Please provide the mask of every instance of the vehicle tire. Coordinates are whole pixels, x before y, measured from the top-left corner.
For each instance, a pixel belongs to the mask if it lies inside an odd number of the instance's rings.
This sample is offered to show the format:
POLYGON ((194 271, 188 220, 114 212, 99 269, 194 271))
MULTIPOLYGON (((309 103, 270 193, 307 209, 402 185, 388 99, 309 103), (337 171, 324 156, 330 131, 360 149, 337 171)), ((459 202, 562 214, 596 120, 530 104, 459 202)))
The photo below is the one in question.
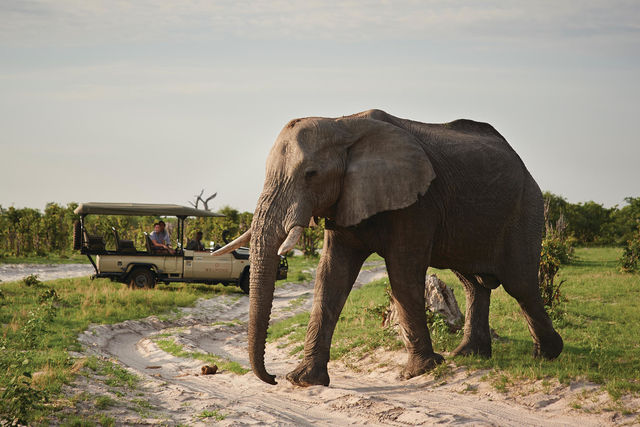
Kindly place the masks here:
POLYGON ((129 287, 132 289, 150 289, 154 288, 156 283, 156 279, 154 273, 149 269, 145 267, 137 267, 132 270, 128 277, 129 283, 129 287))
POLYGON ((82 249, 82 227, 80 221, 76 220, 73 225, 73 248, 74 250, 78 250, 82 249))
POLYGON ((250 291, 250 275, 248 270, 245 270, 238 284, 241 289, 245 294, 249 295, 250 291))

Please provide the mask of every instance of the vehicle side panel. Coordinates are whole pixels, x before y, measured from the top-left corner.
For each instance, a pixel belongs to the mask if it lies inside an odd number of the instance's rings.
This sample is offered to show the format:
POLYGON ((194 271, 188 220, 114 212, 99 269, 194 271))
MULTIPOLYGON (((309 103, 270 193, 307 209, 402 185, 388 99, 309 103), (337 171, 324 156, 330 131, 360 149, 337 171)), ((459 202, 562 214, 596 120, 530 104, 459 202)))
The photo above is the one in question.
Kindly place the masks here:
MULTIPOLYGON (((244 266, 230 254, 226 254, 221 256, 213 256, 211 252, 205 251, 185 251, 185 278, 204 279, 210 280, 211 279, 225 281, 238 279, 244 266), (191 255, 193 260, 187 260, 191 255)), ((246 263, 248 266, 248 259, 246 263)))
POLYGON ((124 273, 129 271, 132 264, 147 264, 155 266, 159 274, 182 274, 183 258, 179 256, 147 255, 121 254, 111 254, 107 255, 97 255, 96 262, 100 273, 124 273))

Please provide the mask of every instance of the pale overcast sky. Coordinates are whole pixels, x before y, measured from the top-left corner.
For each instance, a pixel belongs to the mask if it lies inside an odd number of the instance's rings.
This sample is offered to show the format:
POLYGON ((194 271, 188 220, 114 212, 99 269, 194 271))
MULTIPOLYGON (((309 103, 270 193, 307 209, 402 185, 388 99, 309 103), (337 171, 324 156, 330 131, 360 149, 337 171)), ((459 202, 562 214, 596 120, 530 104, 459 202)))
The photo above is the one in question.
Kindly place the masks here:
POLYGON ((501 132, 520 155, 542 189, 562 195, 572 202, 594 200, 607 206, 622 205, 624 196, 640 196, 640 143, 637 130, 640 113, 640 3, 636 1, 320 1, 130 1, 0 0, 0 206, 44 208, 46 202, 120 201, 187 204, 203 187, 207 194, 218 192, 213 208, 227 205, 252 212, 262 186, 267 153, 283 125, 291 118, 309 116, 341 116, 376 107, 398 116, 433 123, 465 118, 489 122, 501 132))

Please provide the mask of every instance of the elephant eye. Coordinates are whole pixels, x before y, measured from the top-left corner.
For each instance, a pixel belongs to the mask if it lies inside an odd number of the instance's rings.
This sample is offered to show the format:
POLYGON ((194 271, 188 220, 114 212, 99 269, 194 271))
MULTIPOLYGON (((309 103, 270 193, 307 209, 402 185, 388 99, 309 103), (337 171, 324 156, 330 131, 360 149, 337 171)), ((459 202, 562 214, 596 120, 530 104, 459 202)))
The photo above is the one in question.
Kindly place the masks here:
POLYGON ((317 175, 317 171, 315 170, 307 170, 305 173, 305 179, 309 180, 310 179, 317 175))

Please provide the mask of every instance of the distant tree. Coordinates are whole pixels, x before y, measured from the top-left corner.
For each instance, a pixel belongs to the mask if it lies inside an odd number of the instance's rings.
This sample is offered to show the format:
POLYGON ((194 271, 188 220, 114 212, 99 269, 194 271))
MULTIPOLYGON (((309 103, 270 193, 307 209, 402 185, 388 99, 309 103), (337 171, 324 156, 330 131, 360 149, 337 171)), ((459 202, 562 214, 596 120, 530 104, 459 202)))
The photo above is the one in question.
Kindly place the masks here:
POLYGON ((567 204, 566 209, 566 215, 569 225, 568 230, 581 244, 612 244, 611 236, 603 236, 602 231, 606 228, 606 224, 610 223, 612 214, 617 208, 606 208, 602 205, 592 201, 575 204, 567 204))

